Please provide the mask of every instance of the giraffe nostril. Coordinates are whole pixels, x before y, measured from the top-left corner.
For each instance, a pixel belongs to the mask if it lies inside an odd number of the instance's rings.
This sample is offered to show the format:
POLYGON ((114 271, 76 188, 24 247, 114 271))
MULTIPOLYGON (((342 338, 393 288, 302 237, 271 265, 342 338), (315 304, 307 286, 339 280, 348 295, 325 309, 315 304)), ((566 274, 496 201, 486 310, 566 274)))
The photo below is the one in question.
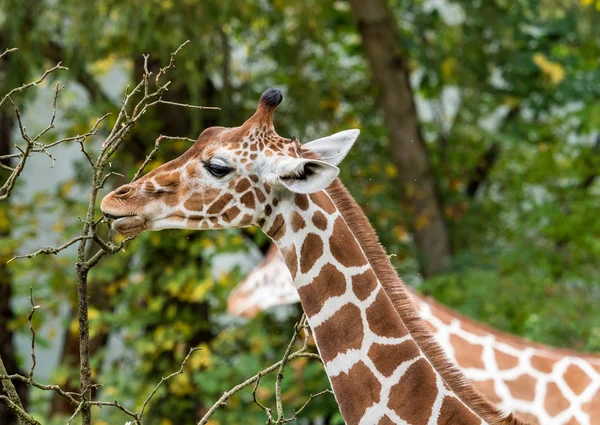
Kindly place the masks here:
POLYGON ((115 196, 122 197, 127 195, 133 192, 134 191, 134 187, 131 185, 127 185, 121 187, 115 191, 115 196))

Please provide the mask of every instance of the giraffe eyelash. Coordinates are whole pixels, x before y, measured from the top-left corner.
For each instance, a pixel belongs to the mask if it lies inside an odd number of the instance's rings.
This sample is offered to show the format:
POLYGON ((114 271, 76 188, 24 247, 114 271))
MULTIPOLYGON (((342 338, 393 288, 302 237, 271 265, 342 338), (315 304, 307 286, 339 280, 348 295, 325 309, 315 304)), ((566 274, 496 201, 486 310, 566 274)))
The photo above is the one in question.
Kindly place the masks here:
POLYGON ((299 167, 290 174, 282 176, 281 175, 281 179, 286 180, 306 180, 307 177, 312 176, 315 172, 312 167, 310 163, 302 165, 304 166, 299 167))
POLYGON ((204 168, 213 176, 217 178, 221 178, 233 171, 233 168, 218 164, 214 163, 204 163, 204 168))

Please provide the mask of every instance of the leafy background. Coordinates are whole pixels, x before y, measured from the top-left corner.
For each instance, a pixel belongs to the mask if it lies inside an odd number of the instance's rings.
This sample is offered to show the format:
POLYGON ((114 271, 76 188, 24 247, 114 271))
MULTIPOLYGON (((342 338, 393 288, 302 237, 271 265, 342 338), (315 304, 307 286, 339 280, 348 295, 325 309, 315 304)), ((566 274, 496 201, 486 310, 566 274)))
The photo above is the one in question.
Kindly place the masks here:
MULTIPOLYGON (((600 351, 600 222, 597 218, 600 207, 600 104, 600 2, 592 0, 490 0, 482 1, 390 0, 408 60, 423 133, 445 213, 453 253, 451 270, 424 280, 403 209, 376 88, 346 1, 151 0, 75 2, 5 0, 0 8, 0 48, 19 47, 19 52, 0 64, 2 92, 29 80, 60 59, 71 69, 53 78, 67 84, 55 135, 82 133, 99 115, 116 109, 124 87, 142 74, 142 53, 152 53, 151 68, 167 61, 171 52, 186 39, 193 41, 179 55, 168 100, 221 107, 220 113, 161 106, 150 112, 135 129, 114 167, 130 178, 159 134, 195 137, 209 125, 238 125, 251 114, 263 89, 276 85, 286 97, 275 116, 278 133, 307 140, 347 128, 360 127, 361 138, 342 166, 342 179, 373 222, 401 277, 428 295, 484 323, 537 341, 587 351, 600 351), (496 155, 487 175, 473 194, 471 180, 486 151, 496 155)), ((222 254, 266 250, 267 238, 251 228, 243 231, 201 232, 165 231, 139 236, 124 253, 104 260, 92 275, 91 330, 95 339, 94 378, 103 384, 102 395, 139 405, 161 377, 177 369, 191 346, 203 347, 193 355, 185 372, 163 387, 149 408, 149 423, 164 425, 193 422, 227 389, 281 357, 300 311, 294 307, 285 319, 268 313, 246 323, 225 314, 226 296, 244 274, 239 268, 215 274, 212 260, 222 254)), ((36 302, 44 307, 35 314, 41 345, 61 347, 58 364, 49 380, 65 386, 77 380, 76 353, 71 344, 78 328, 73 315, 76 289, 71 255, 10 263, 0 282, 13 292, 1 302, 12 307, 15 316, 1 324, 22 339, 27 336, 25 296, 33 285, 36 302)), ((2 261, 30 248, 37 236, 62 242, 77 231, 89 176, 77 158, 71 178, 36 195, 23 183, 18 193, 26 194, 0 206, 0 257, 2 261)), ((329 384, 319 364, 297 359, 288 371, 283 390, 288 413, 329 384)), ((252 401, 251 390, 244 390, 213 418, 211 424, 264 423, 264 414, 252 401)), ((31 391, 32 412, 51 423, 63 423, 68 411, 49 395, 31 391)), ((331 394, 313 400, 302 416, 306 424, 320 417, 330 424, 343 423, 331 394)), ((186 142, 165 143, 150 169, 186 150, 186 142)), ((30 91, 17 99, 22 109, 32 117, 42 101, 30 91)), ((115 409, 96 412, 96 424, 123 423, 126 419, 115 409)), ((274 403, 273 377, 264 379, 257 393, 263 403, 274 403)), ((51 171, 49 161, 39 161, 38 178, 51 171)), ((23 352, 17 363, 26 368, 28 357, 23 352)), ((59 168, 71 167, 57 155, 59 168)), ((3 106, 3 118, 11 112, 3 106)))

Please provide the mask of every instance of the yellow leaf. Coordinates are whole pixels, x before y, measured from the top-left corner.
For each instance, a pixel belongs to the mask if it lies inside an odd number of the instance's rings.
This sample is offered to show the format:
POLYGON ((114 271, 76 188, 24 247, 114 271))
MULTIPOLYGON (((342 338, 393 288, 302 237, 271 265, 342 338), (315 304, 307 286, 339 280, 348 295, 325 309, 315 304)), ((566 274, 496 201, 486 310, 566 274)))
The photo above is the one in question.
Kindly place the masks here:
POLYGON ((415 223, 415 227, 417 230, 421 230, 428 226, 429 222, 429 218, 423 215, 419 215, 416 220, 415 223))
POLYGON ((513 96, 507 96, 504 100, 504 104, 509 107, 512 108, 513 108, 519 105, 521 101, 521 99, 517 97, 513 96))
POLYGON ((399 239, 399 241, 404 242, 408 242, 409 238, 409 237, 408 233, 404 226, 400 225, 396 225, 394 229, 394 233, 395 237, 399 239))
POLYGON ((448 58, 442 62, 441 66, 441 70, 442 76, 446 79, 447 79, 453 75, 456 65, 455 59, 453 58, 448 58))
POLYGON ((397 170, 395 166, 393 164, 389 163, 385 165, 385 172, 388 177, 393 178, 397 176, 397 170))
POLYGON ((88 318, 91 320, 97 319, 100 315, 100 313, 97 309, 90 307, 88 310, 88 318))
POLYGON ((200 344, 200 350, 195 351, 192 355, 189 361, 190 368, 193 370, 197 370, 203 367, 210 367, 212 363, 212 355, 209 347, 205 344, 200 344))
POLYGON ((169 384, 169 388, 172 393, 176 395, 180 396, 192 393, 193 389, 188 374, 181 374, 174 377, 169 384))
POLYGON ((581 0, 581 5, 585 7, 590 6, 592 3, 593 5, 594 0, 581 0))
POLYGON ((116 55, 112 55, 94 62, 90 66, 92 73, 97 74, 101 74, 99 75, 105 74, 113 67, 116 61, 116 55))
POLYGON ((552 83, 556 85, 566 78, 566 73, 563 67, 558 63, 549 61, 546 56, 540 53, 538 53, 533 55, 533 60, 536 65, 541 69, 543 73, 547 75, 552 83))

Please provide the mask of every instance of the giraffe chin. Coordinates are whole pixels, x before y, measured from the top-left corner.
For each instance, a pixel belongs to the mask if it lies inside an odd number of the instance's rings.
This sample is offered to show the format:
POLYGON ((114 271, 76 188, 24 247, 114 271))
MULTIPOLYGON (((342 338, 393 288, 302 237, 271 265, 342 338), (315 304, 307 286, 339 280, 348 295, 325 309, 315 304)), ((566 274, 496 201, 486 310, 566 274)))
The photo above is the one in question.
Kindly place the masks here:
POLYGON ((116 219, 112 224, 112 229, 126 237, 135 236, 147 229, 146 221, 143 217, 139 216, 128 216, 116 219))

